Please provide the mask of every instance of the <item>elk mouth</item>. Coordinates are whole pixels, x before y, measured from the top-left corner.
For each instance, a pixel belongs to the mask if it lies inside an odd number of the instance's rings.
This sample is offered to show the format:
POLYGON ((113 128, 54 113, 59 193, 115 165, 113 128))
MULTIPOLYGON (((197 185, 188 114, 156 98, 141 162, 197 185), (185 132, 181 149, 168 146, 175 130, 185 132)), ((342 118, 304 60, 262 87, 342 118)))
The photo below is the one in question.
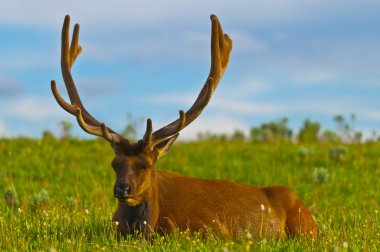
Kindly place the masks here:
POLYGON ((140 197, 139 197, 135 195, 131 196, 127 196, 123 197, 115 196, 116 199, 121 203, 125 203, 129 206, 133 207, 138 205, 141 204, 141 200, 140 197))
POLYGON ((133 196, 120 196, 114 195, 115 198, 119 200, 124 201, 130 198, 136 198, 133 196))
POLYGON ((134 199, 137 197, 134 195, 122 196, 114 195, 115 198, 120 201, 125 201, 129 199, 134 199))

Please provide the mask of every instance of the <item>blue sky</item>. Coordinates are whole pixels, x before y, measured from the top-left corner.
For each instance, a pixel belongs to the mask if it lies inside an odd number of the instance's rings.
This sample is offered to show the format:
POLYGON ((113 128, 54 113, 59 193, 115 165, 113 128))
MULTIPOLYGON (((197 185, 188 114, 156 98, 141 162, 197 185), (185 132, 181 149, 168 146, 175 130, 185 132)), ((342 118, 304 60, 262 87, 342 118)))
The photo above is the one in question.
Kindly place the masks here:
POLYGON ((183 139, 194 137, 199 131, 230 132, 239 129, 248 132, 250 127, 288 116, 291 128, 298 130, 306 118, 320 121, 325 128, 334 129, 333 115, 356 113, 356 129, 364 132, 368 136, 372 130, 380 132, 380 2, 373 0, 351 1, 347 0, 325 1, 284 0, 250 1, 237 0, 233 1, 123 1, 119 0, 103 1, 98 0, 66 1, 36 0, 25 1, 0 1, 0 136, 27 136, 38 137, 47 129, 59 134, 59 121, 68 120, 74 123, 73 133, 78 136, 86 136, 76 124, 75 118, 63 111, 55 101, 50 90, 50 80, 55 79, 62 95, 66 97, 60 70, 60 33, 64 16, 70 13, 72 23, 77 22, 81 24, 80 43, 84 49, 71 70, 85 106, 97 118, 116 131, 121 131, 127 122, 127 114, 131 113, 136 118, 151 117, 156 128, 174 120, 178 115, 178 110, 189 108, 203 85, 208 74, 210 62, 210 13, 217 14, 225 31, 235 41, 229 67, 210 103, 201 116, 182 132, 183 139))

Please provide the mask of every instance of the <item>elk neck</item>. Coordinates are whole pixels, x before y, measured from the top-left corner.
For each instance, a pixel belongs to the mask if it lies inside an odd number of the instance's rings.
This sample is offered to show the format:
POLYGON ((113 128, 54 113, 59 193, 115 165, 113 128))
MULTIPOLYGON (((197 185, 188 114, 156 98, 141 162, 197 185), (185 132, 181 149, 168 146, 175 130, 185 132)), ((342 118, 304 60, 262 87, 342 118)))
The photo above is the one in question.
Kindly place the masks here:
POLYGON ((146 234, 151 233, 155 229, 158 219, 159 213, 159 209, 158 194, 156 180, 153 178, 150 187, 144 194, 141 203, 135 206, 129 206, 126 202, 118 201, 118 208, 113 219, 119 221, 119 228, 123 230, 122 233, 126 234, 127 233, 132 234, 136 232, 136 231, 145 233, 146 234))

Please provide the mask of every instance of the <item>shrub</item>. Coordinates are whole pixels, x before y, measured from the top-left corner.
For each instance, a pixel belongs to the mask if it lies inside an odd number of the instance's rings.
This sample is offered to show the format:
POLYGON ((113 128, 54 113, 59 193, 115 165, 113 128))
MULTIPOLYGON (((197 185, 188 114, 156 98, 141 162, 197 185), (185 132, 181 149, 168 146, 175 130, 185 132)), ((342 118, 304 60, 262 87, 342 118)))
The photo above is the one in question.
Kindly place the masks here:
POLYGON ((322 167, 318 167, 316 168, 315 168, 312 175, 313 179, 313 182, 316 184, 320 184, 325 183, 327 182, 329 178, 329 174, 328 170, 322 167))
POLYGON ((10 207, 18 207, 20 204, 16 190, 13 186, 6 188, 4 194, 4 198, 6 202, 6 204, 10 207))

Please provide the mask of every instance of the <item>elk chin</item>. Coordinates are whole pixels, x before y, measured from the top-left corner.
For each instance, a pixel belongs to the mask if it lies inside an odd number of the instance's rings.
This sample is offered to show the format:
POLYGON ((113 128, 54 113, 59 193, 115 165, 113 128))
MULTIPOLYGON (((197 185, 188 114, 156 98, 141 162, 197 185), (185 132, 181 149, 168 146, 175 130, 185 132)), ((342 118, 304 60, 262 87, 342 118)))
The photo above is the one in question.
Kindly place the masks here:
POLYGON ((141 200, 138 198, 127 198, 125 202, 126 202, 127 205, 131 207, 135 207, 141 204, 141 200))
POLYGON ((141 204, 142 204, 142 197, 136 196, 132 197, 122 198, 117 198, 119 202, 120 203, 124 204, 124 202, 127 206, 131 207, 135 207, 141 204))

